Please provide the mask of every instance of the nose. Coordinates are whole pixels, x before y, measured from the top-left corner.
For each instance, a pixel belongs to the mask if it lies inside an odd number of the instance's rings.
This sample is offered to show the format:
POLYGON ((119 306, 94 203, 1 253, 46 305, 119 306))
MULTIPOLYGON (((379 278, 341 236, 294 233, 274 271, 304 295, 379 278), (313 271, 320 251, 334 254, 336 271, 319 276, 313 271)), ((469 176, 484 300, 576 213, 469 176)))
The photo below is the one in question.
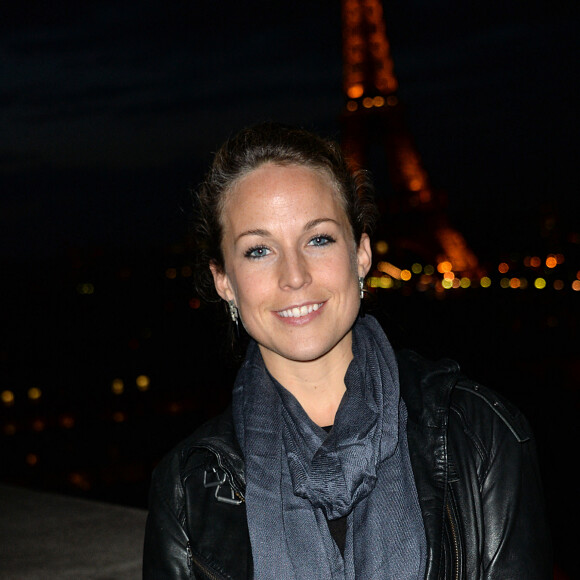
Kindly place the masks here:
POLYGON ((299 289, 308 284, 312 281, 309 266, 305 257, 298 252, 291 252, 284 255, 284 259, 279 262, 280 271, 279 274, 280 287, 283 289, 299 289))

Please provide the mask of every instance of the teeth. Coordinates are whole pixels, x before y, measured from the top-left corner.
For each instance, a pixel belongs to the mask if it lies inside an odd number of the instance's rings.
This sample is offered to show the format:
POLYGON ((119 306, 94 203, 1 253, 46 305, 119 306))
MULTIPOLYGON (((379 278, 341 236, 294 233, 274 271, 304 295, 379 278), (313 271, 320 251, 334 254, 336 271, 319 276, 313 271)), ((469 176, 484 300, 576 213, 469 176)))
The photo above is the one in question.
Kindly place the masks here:
POLYGON ((295 307, 287 310, 279 311, 278 314, 283 317, 298 317, 305 316, 309 314, 314 311, 318 310, 322 305, 322 303, 318 304, 305 305, 300 307, 295 307))

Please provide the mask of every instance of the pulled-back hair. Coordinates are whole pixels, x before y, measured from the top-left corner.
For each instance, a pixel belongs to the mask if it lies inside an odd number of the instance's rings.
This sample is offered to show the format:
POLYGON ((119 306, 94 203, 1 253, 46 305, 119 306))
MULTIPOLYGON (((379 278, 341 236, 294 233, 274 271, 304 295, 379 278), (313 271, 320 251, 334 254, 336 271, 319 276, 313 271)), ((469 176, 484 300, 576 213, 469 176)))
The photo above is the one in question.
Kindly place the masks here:
POLYGON ((213 300, 217 298, 209 266, 212 262, 219 269, 225 269, 221 242, 223 237, 222 214, 227 195, 242 178, 265 163, 272 163, 283 166, 290 165, 302 166, 323 172, 330 177, 349 220, 355 242, 360 243, 362 233, 371 233, 377 219, 377 211, 373 201, 373 187, 365 171, 351 172, 339 146, 335 142, 323 138, 308 131, 275 123, 267 122, 244 129, 226 141, 216 153, 209 171, 194 196, 194 211, 192 232, 196 246, 196 287, 201 297, 207 300, 213 300))

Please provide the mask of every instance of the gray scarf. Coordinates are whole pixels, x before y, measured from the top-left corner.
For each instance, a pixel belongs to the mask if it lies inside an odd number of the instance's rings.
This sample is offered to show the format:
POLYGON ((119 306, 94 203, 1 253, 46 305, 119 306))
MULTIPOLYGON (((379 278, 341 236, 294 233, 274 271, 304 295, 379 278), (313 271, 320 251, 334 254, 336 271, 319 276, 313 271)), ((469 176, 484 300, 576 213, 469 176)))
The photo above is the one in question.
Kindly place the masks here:
POLYGON ((327 433, 311 421, 296 399, 267 372, 256 342, 251 343, 244 363, 238 374, 233 394, 233 408, 235 428, 246 462, 246 493, 247 513, 256 580, 379 579, 416 580, 424 578, 426 556, 426 539, 409 457, 406 433, 407 410, 399 394, 398 370, 393 350, 377 321, 369 315, 358 319, 353 329, 353 359, 345 376, 346 392, 339 407, 332 430, 327 433), (347 516, 347 531, 344 559, 331 537, 326 520, 347 516))

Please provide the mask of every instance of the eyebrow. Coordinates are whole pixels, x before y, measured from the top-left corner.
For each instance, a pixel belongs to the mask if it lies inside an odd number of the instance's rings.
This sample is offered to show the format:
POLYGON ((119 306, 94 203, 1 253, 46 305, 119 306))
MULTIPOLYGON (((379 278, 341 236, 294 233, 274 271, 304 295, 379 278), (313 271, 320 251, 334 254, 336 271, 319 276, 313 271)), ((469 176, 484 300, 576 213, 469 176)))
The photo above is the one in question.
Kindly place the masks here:
MULTIPOLYGON (((236 244, 242 237, 249 236, 269 237, 271 234, 268 230, 262 229, 253 229, 242 232, 234 239, 236 244)), ((317 218, 306 223, 302 231, 307 231, 314 228, 323 223, 330 222, 335 224, 340 225, 337 221, 331 218, 317 218)))

